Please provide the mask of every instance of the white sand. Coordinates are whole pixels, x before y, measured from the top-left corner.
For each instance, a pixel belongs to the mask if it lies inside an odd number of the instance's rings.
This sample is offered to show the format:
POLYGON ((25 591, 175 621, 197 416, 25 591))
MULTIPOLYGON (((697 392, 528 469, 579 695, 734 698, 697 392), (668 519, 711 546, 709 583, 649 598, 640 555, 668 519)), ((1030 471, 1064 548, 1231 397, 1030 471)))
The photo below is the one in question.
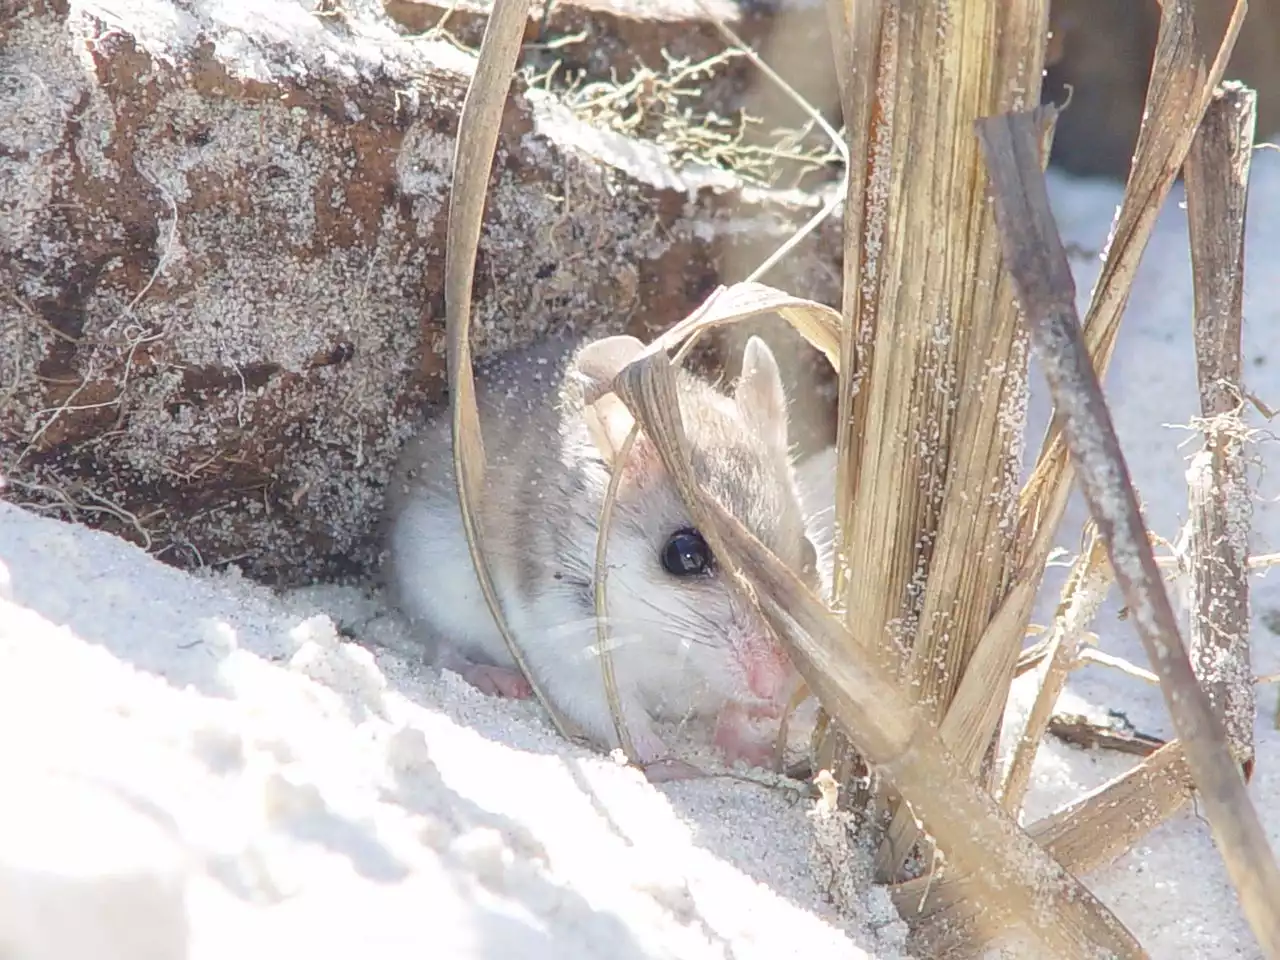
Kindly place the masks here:
MULTIPOLYGON (((472 958, 898 958, 904 929, 880 891, 866 891, 857 916, 840 918, 824 902, 810 874, 804 807, 780 792, 729 780, 652 787, 636 772, 560 742, 532 704, 485 699, 451 674, 439 676, 414 663, 397 622, 356 591, 322 587, 281 598, 232 576, 193 577, 162 565, 118 539, 0 504, 0 764, 0 954, 16 958, 160 958, 288 955, 472 958), (377 652, 340 639, 333 624, 350 624, 377 652)), ((1174 202, 1164 213, 1128 313, 1108 387, 1118 425, 1153 528, 1173 538, 1184 513, 1185 434, 1162 425, 1187 421, 1196 409, 1185 218, 1174 202)), ((1148 836, 1130 855, 1087 880, 1157 957, 1258 958, 1203 821, 1190 812, 1148 836)), ((1269 252, 1280 248, 1280 156, 1256 157, 1251 213, 1247 362, 1250 389, 1280 408, 1280 303, 1269 289, 1269 252)), ((1062 707, 1093 713, 1119 708, 1145 733, 1172 735, 1159 691, 1116 671, 1091 667, 1076 674, 1062 707)), ((1029 807, 1033 818, 1123 770, 1130 758, 1080 751, 1050 740, 1042 750, 1029 807)), ((1053 178, 1053 195, 1065 237, 1096 249, 1103 244, 1119 190, 1053 178)), ((1280 850, 1280 736, 1270 729, 1276 688, 1261 688, 1257 773, 1251 788, 1275 846, 1280 850)), ((1280 671, 1278 580, 1258 578, 1253 597, 1256 672, 1280 671)), ((1280 550, 1275 475, 1260 474, 1255 551, 1280 550)), ((1105 650, 1145 663, 1131 626, 1115 619, 1115 597, 1097 624, 1105 650)), ((1042 383, 1034 383, 1031 438, 1046 422, 1042 383)), ((1097 264, 1081 262, 1076 273, 1085 303, 1097 264)), ((1062 541, 1074 548, 1083 511, 1076 503, 1062 541)), ((1030 687, 1019 683, 1011 714, 1024 710, 1030 687)), ((1263 443, 1255 451, 1263 463, 1276 463, 1275 445, 1263 443)))

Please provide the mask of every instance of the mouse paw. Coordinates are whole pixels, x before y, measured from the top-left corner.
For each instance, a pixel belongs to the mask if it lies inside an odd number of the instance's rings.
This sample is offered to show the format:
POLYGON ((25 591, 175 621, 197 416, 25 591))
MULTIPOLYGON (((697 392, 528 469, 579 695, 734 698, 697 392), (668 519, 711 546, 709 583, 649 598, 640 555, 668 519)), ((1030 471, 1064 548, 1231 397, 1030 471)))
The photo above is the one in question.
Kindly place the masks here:
POLYGON ((487 664, 466 664, 459 669, 463 679, 480 691, 490 696, 518 699, 528 699, 532 697, 533 691, 528 681, 518 669, 487 664))
POLYGON ((717 719, 713 743, 721 750, 730 765, 740 760, 752 767, 772 769, 774 758, 774 741, 759 730, 745 709, 738 705, 729 705, 722 710, 717 719))

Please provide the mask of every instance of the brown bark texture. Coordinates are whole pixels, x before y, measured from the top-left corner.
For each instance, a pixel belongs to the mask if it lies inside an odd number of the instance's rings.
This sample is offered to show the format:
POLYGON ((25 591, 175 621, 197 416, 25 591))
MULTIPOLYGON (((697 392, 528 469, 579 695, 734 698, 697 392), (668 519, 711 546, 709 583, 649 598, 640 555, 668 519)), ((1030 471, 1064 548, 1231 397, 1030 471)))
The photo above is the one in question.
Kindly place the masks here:
MULTIPOLYGON (((0 445, 4 498, 111 529, 179 566, 238 564, 251 576, 284 584, 365 572, 375 563, 382 489, 396 450, 424 406, 444 398, 444 242, 457 119, 473 60, 444 39, 408 34, 375 3, 312 12, 294 0, 245 0, 245 6, 148 0, 120 9, 41 1, 0 5, 0 445)), ((649 144, 587 127, 553 95, 516 85, 505 110, 478 257, 472 340, 477 358, 554 333, 632 332, 645 338, 677 321, 717 285, 764 258, 823 204, 818 193, 748 187, 724 170, 678 172, 649 144)), ((839 302, 840 227, 837 217, 771 276, 772 282, 828 303, 839 302)), ((798 383, 826 366, 779 323, 770 329, 798 383)))

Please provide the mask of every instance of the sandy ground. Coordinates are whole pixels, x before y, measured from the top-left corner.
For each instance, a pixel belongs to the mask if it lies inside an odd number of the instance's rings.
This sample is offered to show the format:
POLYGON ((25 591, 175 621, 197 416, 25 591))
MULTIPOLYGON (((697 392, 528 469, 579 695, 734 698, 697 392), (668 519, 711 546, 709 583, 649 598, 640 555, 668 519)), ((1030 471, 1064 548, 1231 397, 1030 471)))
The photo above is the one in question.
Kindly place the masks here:
MULTIPOLYGON (((880 890, 865 890, 851 913, 837 915, 812 879, 805 802, 784 791, 726 779, 652 787, 637 773, 560 741, 533 704, 486 699, 456 678, 424 668, 402 629, 373 596, 351 588, 319 587, 281 597, 230 574, 193 576, 164 566, 119 539, 0 504, 0 763, 0 953, 17 958, 206 958, 271 954, 475 958, 902 958, 905 929, 880 890)), ((1185 219, 1176 191, 1146 257, 1107 385, 1115 418, 1153 530, 1174 538, 1185 514, 1186 423, 1196 410, 1185 219)), ((1259 958, 1202 819, 1192 810, 1148 836, 1128 856, 1086 879, 1157 958, 1259 958)), ((1280 302, 1268 288, 1271 252, 1280 248, 1280 157, 1262 152, 1255 161, 1251 207, 1246 362, 1250 390, 1280 408, 1280 302)), ((1114 669, 1089 667, 1075 674, 1061 708, 1096 714, 1119 709, 1144 733, 1172 735, 1159 690, 1114 669)), ((1032 819, 1122 771, 1131 759, 1049 743, 1041 750, 1028 812, 1032 819)), ((1120 190, 1054 176, 1050 185, 1064 236, 1086 248, 1102 248, 1120 190)), ((1280 735, 1271 729, 1277 688, 1261 686, 1257 770, 1251 789, 1275 847, 1280 850, 1280 735)), ((1264 434, 1257 447, 1254 552, 1280 551, 1275 445, 1264 434)), ((1280 579, 1256 577, 1253 604, 1256 673, 1280 672, 1280 579)), ((1113 596, 1096 625, 1103 649, 1143 665, 1145 655, 1113 596)), ((1039 438, 1046 419, 1043 384, 1035 380, 1028 436, 1039 438)), ((1075 264, 1083 306, 1097 271, 1096 255, 1075 264)), ((1063 529, 1062 545, 1076 548, 1084 509, 1076 502, 1063 529)), ((1016 723, 1034 691, 1020 681, 1010 711, 1016 723)), ((1042 599, 1046 611, 1055 599, 1056 576, 1042 599)))

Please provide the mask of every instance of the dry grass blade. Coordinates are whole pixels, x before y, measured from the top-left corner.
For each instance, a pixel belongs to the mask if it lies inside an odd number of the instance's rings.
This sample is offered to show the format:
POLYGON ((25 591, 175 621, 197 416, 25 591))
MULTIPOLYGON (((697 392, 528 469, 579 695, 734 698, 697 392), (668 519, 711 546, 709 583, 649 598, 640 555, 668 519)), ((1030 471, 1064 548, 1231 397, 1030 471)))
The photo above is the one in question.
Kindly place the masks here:
POLYGON ((728 287, 717 288, 697 310, 662 334, 651 345, 651 349, 668 349, 679 346, 683 354, 688 341, 704 331, 767 313, 776 313, 784 319, 816 349, 820 351, 838 373, 840 369, 841 318, 839 313, 826 305, 795 296, 758 282, 745 281, 728 287))
POLYGON ((1038 132, 1030 114, 981 119, 977 125, 991 178, 992 192, 1007 261, 1062 423, 1063 433, 1094 519, 1107 546, 1112 565, 1182 741, 1210 826, 1241 900, 1245 915, 1268 956, 1280 958, 1280 872, 1226 741, 1225 730, 1195 678, 1151 546, 1094 368, 1079 328, 1072 275, 1051 213, 1038 153, 1038 132))
MULTIPOLYGON (((1141 838, 1185 807, 1193 795, 1193 784, 1179 741, 1162 746, 1129 771, 1030 826, 1027 832, 1069 871, 1079 876, 1111 863, 1141 838)), ((984 919, 985 935, 979 934, 975 884, 968 878, 948 871, 941 877, 920 877, 892 888, 893 899, 903 916, 915 919, 911 944, 918 956, 936 958, 980 956, 999 932, 992 918, 984 919)))
MULTIPOLYGON (((697 309, 658 338, 652 348, 678 348, 673 362, 680 363, 701 335, 713 328, 768 313, 777 313, 785 319, 835 366, 839 360, 840 315, 825 305, 786 294, 774 288, 750 280, 728 287, 718 287, 697 309)), ((598 531, 594 572, 597 643, 606 694, 619 741, 629 761, 635 762, 636 758, 620 703, 607 630, 607 545, 612 513, 622 471, 615 471, 604 498, 598 531)), ((620 462, 627 458, 640 430, 638 422, 630 432, 619 453, 620 462)), ((785 725, 780 732, 777 762, 781 762, 781 746, 785 741, 785 725)))
POLYGON ((1029 786, 1032 767, 1053 710, 1079 655, 1081 635, 1096 615, 1107 594, 1113 579, 1103 546, 1095 532, 1091 534, 1089 547, 1078 557, 1065 586, 1049 640, 1048 663, 1038 691, 1006 773, 1000 799, 1002 808, 1015 814, 1021 807, 1029 786))
POLYGON ((791 655, 806 682, 867 758, 890 779, 957 868, 978 876, 989 901, 1020 920, 1057 955, 1068 957, 1144 957, 1141 947, 1102 904, 1010 820, 946 749, 931 716, 899 690, 890 671, 875 662, 868 639, 855 637, 803 583, 721 506, 699 489, 689 464, 689 446, 680 415, 671 365, 660 344, 654 344, 624 369, 612 386, 658 449, 698 527, 721 562, 726 578, 746 602, 758 607, 791 655))
POLYGON ((1188 472, 1189 501, 1188 548, 1192 613, 1188 640, 1197 676, 1224 723, 1234 754, 1249 772, 1254 754, 1253 734, 1256 712, 1249 643, 1248 537, 1253 504, 1245 475, 1243 444, 1248 432, 1240 414, 1243 405, 1241 344, 1244 276, 1244 246, 1248 183, 1256 122, 1256 93, 1238 84, 1227 84, 1211 102, 1184 166, 1195 300, 1194 335, 1205 448, 1194 456, 1188 472))
MULTIPOLYGON (((1195 6, 1182 0, 1167 0, 1162 6, 1160 29, 1146 100, 1144 116, 1123 201, 1113 229, 1082 332, 1098 376, 1105 373, 1137 268, 1161 207, 1175 179, 1225 66, 1243 21, 1246 4, 1239 0, 1231 10, 1215 54, 1205 49, 1203 37, 1198 33, 1195 6)), ((1010 591, 998 614, 1019 646, 1031 617, 1034 599, 1071 491, 1074 466, 1068 457, 1059 417, 1055 417, 1046 436, 1035 468, 1022 493, 1018 526, 1018 555, 1010 591)), ((987 631, 996 632, 996 622, 987 631)))
MULTIPOLYGON (((638 759, 622 709, 612 657, 611 643, 607 628, 607 546, 612 514, 623 473, 620 469, 613 472, 602 503, 598 530, 594 571, 594 606, 596 618, 597 647, 607 701, 620 746, 629 762, 636 763, 638 759)), ((619 450, 618 463, 626 463, 639 432, 637 427, 633 427, 619 450)))
POLYGON ((510 653, 560 733, 567 737, 571 734, 532 673, 506 622, 489 571, 474 508, 484 481, 485 456, 479 422, 469 338, 471 301, 475 264, 489 180, 502 115, 528 15, 529 0, 496 0, 485 30, 477 65, 460 114, 451 185, 445 265, 446 325, 454 467, 463 521, 471 557, 486 601, 510 653))
POLYGON ((853 415, 853 404, 862 370, 859 362, 860 344, 868 338, 869 324, 863 321, 864 312, 877 302, 882 263, 875 249, 868 249, 863 239, 870 231, 880 240, 884 224, 867 226, 873 211, 868 209, 868 198, 882 202, 889 158, 876 156, 875 147, 886 148, 889 128, 883 108, 878 106, 876 90, 881 81, 879 66, 887 19, 885 0, 827 0, 828 21, 831 27, 840 93, 848 143, 844 229, 842 314, 846 321, 840 344, 840 362, 836 368, 844 372, 839 390, 837 423, 836 536, 832 590, 835 597, 846 596, 849 570, 844 532, 849 530, 850 511, 858 481, 858 452, 863 446, 863 428, 853 415))

